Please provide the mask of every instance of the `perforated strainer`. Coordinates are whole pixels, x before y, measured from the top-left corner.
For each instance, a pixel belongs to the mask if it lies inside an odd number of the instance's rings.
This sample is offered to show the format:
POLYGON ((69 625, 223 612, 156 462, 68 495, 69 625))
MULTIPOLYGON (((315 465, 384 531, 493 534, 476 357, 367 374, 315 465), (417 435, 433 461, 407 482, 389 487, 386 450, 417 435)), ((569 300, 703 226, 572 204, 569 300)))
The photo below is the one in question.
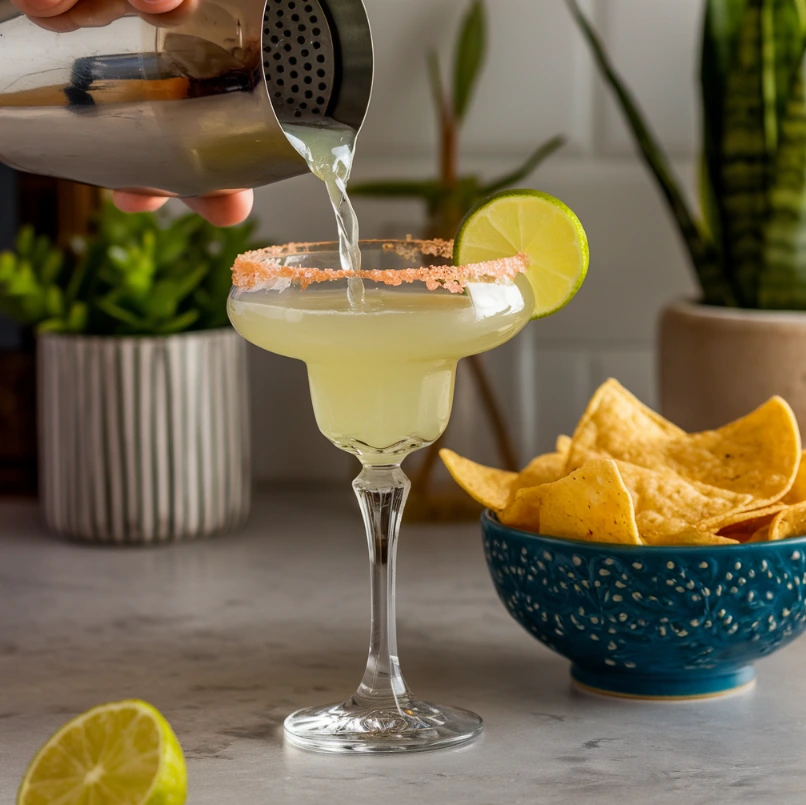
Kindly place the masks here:
POLYGON ((335 87, 337 60, 333 37, 327 16, 319 0, 268 0, 264 18, 263 50, 265 76, 275 112, 281 123, 304 122, 324 117, 327 113, 335 87))

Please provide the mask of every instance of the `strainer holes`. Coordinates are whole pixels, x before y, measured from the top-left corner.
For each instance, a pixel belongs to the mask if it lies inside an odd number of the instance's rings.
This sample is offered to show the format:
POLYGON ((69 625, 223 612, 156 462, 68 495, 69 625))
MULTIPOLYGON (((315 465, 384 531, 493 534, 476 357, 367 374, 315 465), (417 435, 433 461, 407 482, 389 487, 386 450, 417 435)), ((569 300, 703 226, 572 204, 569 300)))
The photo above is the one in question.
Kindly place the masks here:
POLYGON ((303 58, 307 58, 309 56, 309 52, 307 49, 303 49, 302 51, 301 49, 301 55, 303 58))
POLYGON ((278 52, 277 52, 273 54, 273 59, 276 61, 278 61, 282 59, 282 54, 278 52))
POLYGON ((313 68, 312 69, 312 64, 308 62, 307 62, 305 63, 304 63, 303 67, 305 71, 310 72, 313 68))
POLYGON ((325 98, 323 97, 319 97, 316 99, 316 103, 320 105, 324 105, 325 103, 325 98))
POLYGON ((296 57, 292 56, 288 60, 291 65, 295 65, 297 64, 297 60, 296 57))
POLYGON ((317 42, 313 42, 313 47, 315 50, 319 50, 321 47, 321 43, 317 42))
POLYGON ((298 72, 295 70, 294 70, 290 72, 290 76, 291 78, 296 80, 299 76, 298 72))
POLYGON ((284 25, 285 24, 281 21, 280 21, 276 23, 276 28, 279 29, 283 29, 284 25))
POLYGON ((314 108, 311 110, 313 114, 320 114, 321 112, 322 111, 318 108, 314 108))
POLYGON ((307 28, 305 24, 299 24, 298 27, 298 31, 300 32, 304 32, 308 29, 307 28))
POLYGON ((299 14, 295 14, 297 13, 293 14, 291 18, 293 22, 298 23, 300 20, 300 18, 299 14))
POLYGON ((298 93, 300 89, 299 86, 299 85, 294 84, 296 85, 292 85, 291 89, 293 93, 298 93))
POLYGON ((292 33, 289 29, 285 29, 283 33, 286 38, 290 37, 292 34, 292 33))
POLYGON ((302 112, 299 110, 298 110, 294 112, 294 117, 297 118, 301 118, 302 116, 302 112))
POLYGON ((280 41, 278 36, 274 35, 272 35, 270 41, 274 44, 278 44, 279 42, 280 41))
MULTIPOLYGON (((284 86, 284 79, 280 78, 279 77, 276 81, 277 86, 282 87, 284 86)), ((278 93, 276 97, 282 97, 282 93, 278 93)))
POLYGON ((321 78, 325 78, 326 76, 326 71, 322 69, 318 69, 317 72, 317 76, 321 78))
POLYGON ((326 56, 325 58, 324 54, 319 54, 317 57, 317 62, 321 64, 325 62, 326 60, 326 56))
POLYGON ((313 11, 313 7, 310 5, 306 5, 304 10, 305 10, 306 13, 312 13, 313 11))
POLYGON ((275 99, 281 99, 282 97, 282 93, 280 92, 276 92, 274 95, 275 99))
POLYGON ((287 104, 290 105, 294 105, 295 103, 295 98, 293 97, 288 97, 287 100, 287 104))
POLYGON ((323 82, 318 85, 320 92, 323 92, 327 90, 327 84, 323 82))
POLYGON ((303 110, 306 110, 308 106, 306 102, 305 103, 304 101, 299 104, 299 108, 303 110))
POLYGON ((278 18, 282 18, 284 16, 284 12, 283 9, 279 9, 276 11, 276 15, 278 18))
POLYGON ((319 36, 321 33, 321 29, 317 28, 313 28, 312 31, 313 35, 315 36, 319 36))
POLYGON ((311 99, 313 98, 313 92, 309 90, 306 90, 304 94, 305 98, 310 100, 311 99))
POLYGON ((311 24, 316 24, 318 21, 318 17, 317 17, 314 15, 310 17, 309 20, 311 24))
POLYGON ((284 47, 284 51, 287 52, 291 52, 293 49, 291 45, 289 44, 285 44, 284 47))
POLYGON ((277 65, 276 68, 277 72, 281 74, 284 73, 285 69, 283 65, 277 65))

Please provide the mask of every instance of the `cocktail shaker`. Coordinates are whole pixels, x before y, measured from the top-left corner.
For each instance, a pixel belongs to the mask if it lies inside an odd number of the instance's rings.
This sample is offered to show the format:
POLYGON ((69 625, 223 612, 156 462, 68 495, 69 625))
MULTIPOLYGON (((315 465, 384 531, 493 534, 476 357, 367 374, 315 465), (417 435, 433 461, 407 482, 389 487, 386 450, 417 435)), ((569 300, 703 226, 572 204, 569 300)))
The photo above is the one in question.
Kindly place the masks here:
POLYGON ((284 135, 285 124, 317 124, 327 117, 359 130, 368 108, 373 78, 373 45, 363 0, 186 0, 178 10, 164 15, 142 15, 129 7, 122 17, 117 3, 110 3, 107 18, 72 16, 83 27, 57 32, 22 16, 8 0, 0 0, 0 161, 23 171, 60 177, 114 189, 186 196, 260 186, 305 173, 308 167, 284 135))

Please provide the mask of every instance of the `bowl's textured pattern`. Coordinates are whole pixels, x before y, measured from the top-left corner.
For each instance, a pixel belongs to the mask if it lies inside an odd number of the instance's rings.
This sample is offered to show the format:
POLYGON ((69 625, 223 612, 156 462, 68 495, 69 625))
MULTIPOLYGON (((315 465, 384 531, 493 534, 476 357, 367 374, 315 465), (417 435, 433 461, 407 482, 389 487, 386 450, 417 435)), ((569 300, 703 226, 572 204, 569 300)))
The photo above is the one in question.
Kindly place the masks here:
POLYGON ((482 519, 486 558, 500 598, 514 618, 545 645, 573 661, 575 668, 622 680, 612 689, 630 693, 632 678, 643 693, 652 694, 651 678, 678 681, 665 693, 681 695, 712 691, 708 684, 698 686, 697 679, 731 675, 796 638, 806 629, 806 542, 802 539, 750 545, 685 548, 658 548, 593 544, 537 536, 506 528, 487 512, 482 519))

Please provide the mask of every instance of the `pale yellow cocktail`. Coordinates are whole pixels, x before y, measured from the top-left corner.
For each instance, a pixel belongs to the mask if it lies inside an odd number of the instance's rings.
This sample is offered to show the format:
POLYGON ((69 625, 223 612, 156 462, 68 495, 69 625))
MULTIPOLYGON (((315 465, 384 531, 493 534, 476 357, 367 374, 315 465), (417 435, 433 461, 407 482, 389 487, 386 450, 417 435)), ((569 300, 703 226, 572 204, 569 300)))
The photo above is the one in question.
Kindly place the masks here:
POLYGON ((387 463, 436 440, 444 432, 450 417, 457 360, 492 349, 511 339, 528 322, 534 305, 529 281, 522 275, 511 280, 470 282, 460 294, 441 289, 429 290, 421 283, 398 287, 365 281, 365 300, 359 309, 351 305, 343 282, 339 287, 255 291, 230 298, 229 317, 240 335, 263 349, 307 363, 313 406, 320 431, 338 446, 361 456, 363 461, 387 463))

